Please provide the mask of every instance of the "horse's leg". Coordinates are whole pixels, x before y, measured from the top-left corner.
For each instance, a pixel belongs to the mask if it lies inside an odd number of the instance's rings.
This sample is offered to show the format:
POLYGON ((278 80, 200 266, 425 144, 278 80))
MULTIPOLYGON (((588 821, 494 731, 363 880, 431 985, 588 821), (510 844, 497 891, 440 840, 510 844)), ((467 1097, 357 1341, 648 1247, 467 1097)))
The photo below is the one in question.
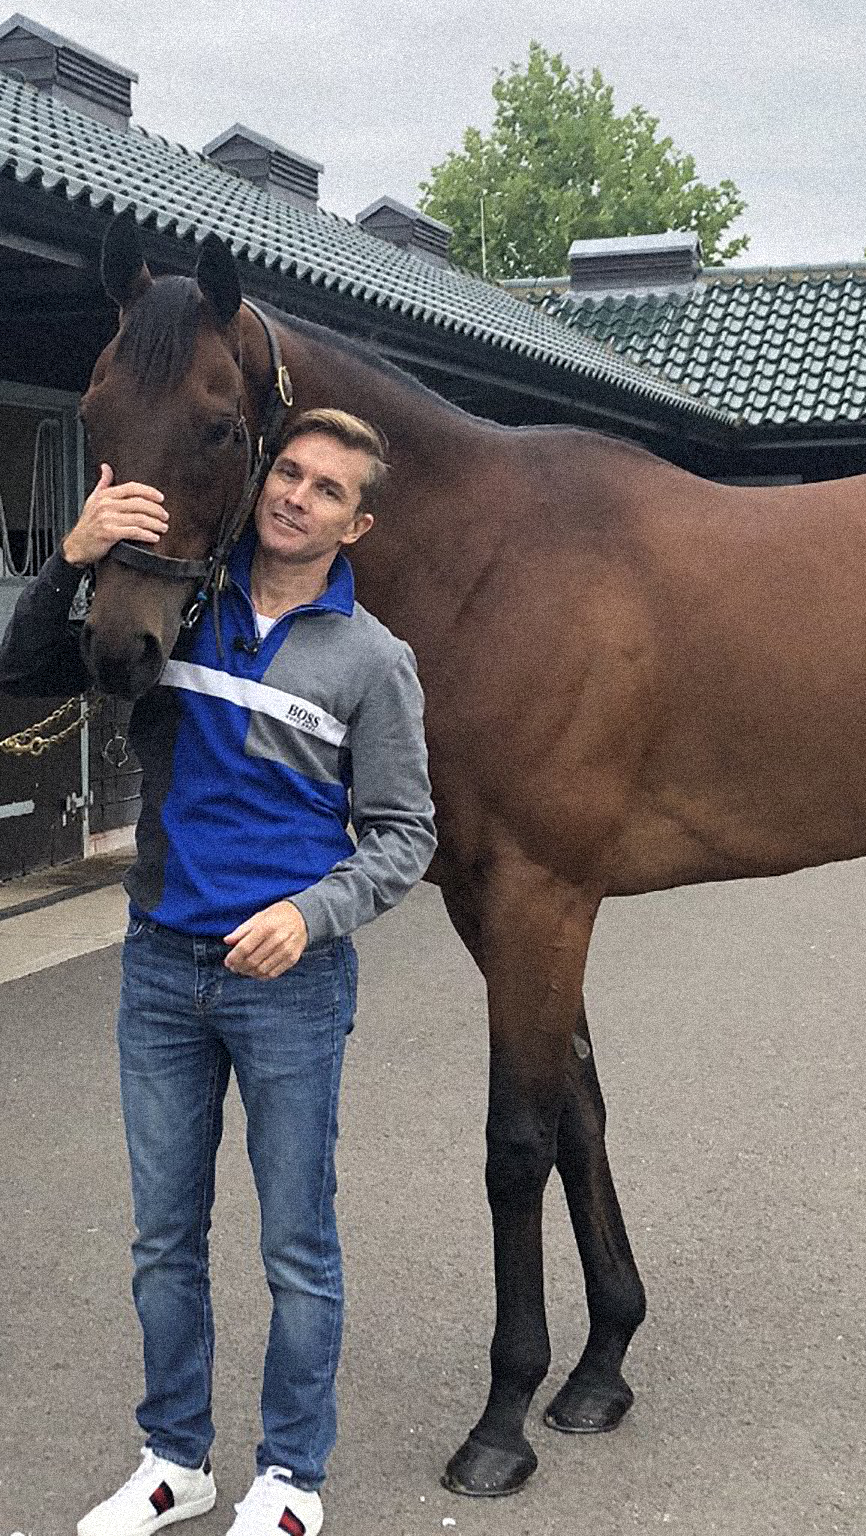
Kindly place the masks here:
POLYGON ((462 912, 451 898, 462 931, 480 952, 488 989, 490 1028, 490 1069, 486 1182, 493 1223, 497 1321, 491 1347, 491 1388, 482 1418, 448 1464, 444 1482, 454 1492, 490 1496, 512 1492, 524 1483, 538 1463, 524 1433, 525 1416, 536 1389, 548 1371, 550 1352, 543 1296, 542 1195, 556 1155, 558 1128, 565 1099, 573 1029, 597 899, 565 885, 515 856, 495 869, 471 902, 464 891, 462 912), (473 906, 480 916, 477 926, 466 916, 473 906))
POLYGON ((556 1165, 563 1183, 584 1271, 590 1328, 582 1358, 548 1408, 545 1418, 547 1424, 567 1432, 592 1432, 613 1429, 633 1402, 633 1394, 621 1374, 621 1366, 629 1341, 645 1316, 645 1295, 633 1257, 615 1191, 605 1148, 605 1110, 593 1059, 585 1013, 581 1006, 568 1066, 566 1097, 558 1127, 556 1165))

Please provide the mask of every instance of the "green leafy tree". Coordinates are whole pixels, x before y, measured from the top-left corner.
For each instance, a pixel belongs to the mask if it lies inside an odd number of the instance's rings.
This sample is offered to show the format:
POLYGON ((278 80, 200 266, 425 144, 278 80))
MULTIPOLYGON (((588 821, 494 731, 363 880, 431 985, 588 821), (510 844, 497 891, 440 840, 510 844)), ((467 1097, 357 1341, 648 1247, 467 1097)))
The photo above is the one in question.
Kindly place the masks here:
POLYGON ((509 73, 499 71, 492 90, 496 105, 493 129, 487 138, 472 126, 464 133, 462 151, 452 151, 421 185, 421 208, 453 227, 452 255, 457 263, 480 274, 485 266, 489 278, 558 274, 567 271, 567 251, 574 239, 646 234, 672 230, 695 230, 701 239, 704 260, 712 265, 728 261, 748 247, 747 235, 721 243, 723 235, 747 207, 731 179, 710 187, 697 179, 694 157, 676 150, 669 136, 658 137, 659 122, 638 105, 619 117, 614 110, 613 91, 596 68, 588 75, 575 71, 533 40, 526 69, 513 64, 509 73), (482 255, 482 209, 485 251, 482 255))

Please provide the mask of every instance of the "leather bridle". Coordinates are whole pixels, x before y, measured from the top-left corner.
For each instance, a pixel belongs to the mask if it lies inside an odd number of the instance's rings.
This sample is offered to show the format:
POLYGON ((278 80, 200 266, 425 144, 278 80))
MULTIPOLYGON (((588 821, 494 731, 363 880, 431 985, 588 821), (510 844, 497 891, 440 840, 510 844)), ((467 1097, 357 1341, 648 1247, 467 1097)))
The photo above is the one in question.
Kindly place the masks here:
POLYGON ((229 585, 227 561, 257 501, 280 441, 286 414, 293 404, 292 378, 282 360, 279 343, 270 319, 249 299, 242 301, 263 326, 268 345, 271 373, 271 386, 263 414, 260 433, 255 448, 242 409, 232 427, 234 441, 246 444, 247 465, 244 484, 238 504, 224 515, 214 548, 204 559, 180 559, 159 554, 136 542, 121 540, 111 548, 105 558, 165 581, 187 583, 195 580, 198 589, 184 611, 180 627, 192 628, 212 596, 214 600, 218 647, 221 651, 218 612, 219 596, 229 585))

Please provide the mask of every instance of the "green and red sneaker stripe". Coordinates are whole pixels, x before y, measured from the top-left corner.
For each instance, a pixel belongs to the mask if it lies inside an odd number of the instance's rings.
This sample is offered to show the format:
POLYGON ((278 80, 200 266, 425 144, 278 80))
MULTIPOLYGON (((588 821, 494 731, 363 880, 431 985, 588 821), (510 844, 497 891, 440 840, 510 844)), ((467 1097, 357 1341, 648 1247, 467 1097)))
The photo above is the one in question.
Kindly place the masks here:
POLYGON ((167 1482, 163 1480, 150 1496, 150 1502, 159 1516, 165 1513, 175 1505, 175 1498, 171 1488, 167 1482))

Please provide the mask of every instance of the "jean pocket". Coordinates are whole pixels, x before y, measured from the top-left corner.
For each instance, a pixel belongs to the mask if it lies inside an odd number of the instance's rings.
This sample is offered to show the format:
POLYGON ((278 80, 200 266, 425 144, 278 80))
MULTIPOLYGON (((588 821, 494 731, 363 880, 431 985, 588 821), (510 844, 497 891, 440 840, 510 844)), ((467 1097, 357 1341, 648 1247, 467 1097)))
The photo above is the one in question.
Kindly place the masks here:
POLYGON ((346 1008, 347 1020, 346 1028, 348 1033, 353 1028, 357 1002, 358 968, 358 957, 352 940, 348 936, 339 940, 340 962, 345 985, 346 1008))

